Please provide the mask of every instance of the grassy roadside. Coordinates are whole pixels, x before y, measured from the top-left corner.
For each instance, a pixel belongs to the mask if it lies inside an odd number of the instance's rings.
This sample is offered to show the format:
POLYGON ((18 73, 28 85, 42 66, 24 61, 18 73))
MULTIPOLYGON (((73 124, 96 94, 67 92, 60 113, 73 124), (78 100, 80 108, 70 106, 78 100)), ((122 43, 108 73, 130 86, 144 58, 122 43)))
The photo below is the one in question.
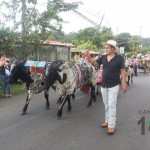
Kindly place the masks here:
MULTIPOLYGON (((17 84, 12 84, 11 87, 11 92, 12 96, 16 94, 23 93, 26 91, 26 90, 23 85, 22 83, 15 83, 17 84)), ((2 97, 2 89, 0 86, 0 97, 2 97)))
POLYGON ((22 83, 19 83, 11 85, 12 94, 16 94, 25 92, 26 90, 22 83))

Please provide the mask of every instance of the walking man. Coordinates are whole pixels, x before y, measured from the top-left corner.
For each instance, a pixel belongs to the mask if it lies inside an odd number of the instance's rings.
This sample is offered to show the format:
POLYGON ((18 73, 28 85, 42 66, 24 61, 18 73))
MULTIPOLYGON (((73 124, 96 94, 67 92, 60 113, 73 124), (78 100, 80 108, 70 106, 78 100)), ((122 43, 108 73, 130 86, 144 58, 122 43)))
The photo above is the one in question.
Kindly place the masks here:
POLYGON ((122 91, 124 94, 127 90, 126 77, 124 62, 124 59, 119 55, 115 52, 117 51, 116 41, 112 40, 110 40, 105 43, 105 45, 106 55, 104 55, 95 61, 96 60, 92 59, 88 51, 87 51, 85 55, 87 56, 88 62, 94 65, 101 65, 102 63, 103 67, 102 82, 101 89, 103 101, 105 108, 105 122, 103 122, 101 126, 104 128, 108 127, 108 134, 113 134, 115 133, 116 121, 116 109, 117 99, 119 88, 120 80, 120 76, 121 74, 122 84, 122 91))

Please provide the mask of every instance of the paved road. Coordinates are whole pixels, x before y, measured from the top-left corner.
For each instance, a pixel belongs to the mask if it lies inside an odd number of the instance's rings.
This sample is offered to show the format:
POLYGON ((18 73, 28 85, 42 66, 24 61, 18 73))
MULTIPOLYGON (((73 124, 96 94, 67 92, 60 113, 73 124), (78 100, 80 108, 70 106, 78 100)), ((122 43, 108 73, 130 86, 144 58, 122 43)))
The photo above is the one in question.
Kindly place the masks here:
POLYGON ((33 96, 26 116, 21 116, 20 114, 25 101, 26 94, 17 95, 11 98, 5 99, 0 99, 0 150, 110 150, 150 150, 150 133, 148 130, 148 126, 146 123, 145 135, 141 135, 141 125, 137 125, 137 121, 143 116, 146 120, 150 120, 150 114, 148 110, 150 110, 150 76, 139 75, 139 76, 134 78, 134 84, 129 87, 127 94, 122 94, 120 91, 118 101, 117 132, 112 136, 107 135, 107 130, 100 127, 100 123, 104 120, 104 108, 100 94, 97 98, 97 102, 93 104, 92 108, 86 108, 87 103, 89 98, 89 94, 84 94, 79 91, 76 95, 76 100, 72 102, 73 109, 71 114, 68 114, 65 107, 61 121, 56 119, 56 114, 59 106, 55 103, 59 95, 52 91, 50 93, 51 104, 51 108, 48 112, 44 110, 45 102, 43 95, 43 93, 33 96))

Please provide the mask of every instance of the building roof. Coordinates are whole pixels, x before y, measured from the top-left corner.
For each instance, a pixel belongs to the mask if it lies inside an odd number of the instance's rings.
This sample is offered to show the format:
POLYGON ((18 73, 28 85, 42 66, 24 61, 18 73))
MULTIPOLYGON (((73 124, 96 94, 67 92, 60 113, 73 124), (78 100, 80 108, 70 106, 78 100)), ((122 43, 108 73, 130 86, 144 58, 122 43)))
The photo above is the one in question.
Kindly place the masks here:
POLYGON ((69 47, 73 47, 75 46, 70 43, 64 43, 56 41, 51 41, 48 40, 41 42, 46 45, 50 45, 59 46, 69 47))
POLYGON ((90 54, 97 54, 97 55, 101 53, 99 52, 93 51, 89 51, 90 54))
POLYGON ((83 51, 87 51, 86 50, 74 48, 73 49, 72 47, 71 52, 78 52, 82 53, 83 51))
MULTIPOLYGON (((73 48, 72 47, 71 52, 76 52, 83 53, 88 50, 84 49, 79 49, 73 48)), ((89 53, 92 54, 100 54, 100 52, 89 50, 89 53)))

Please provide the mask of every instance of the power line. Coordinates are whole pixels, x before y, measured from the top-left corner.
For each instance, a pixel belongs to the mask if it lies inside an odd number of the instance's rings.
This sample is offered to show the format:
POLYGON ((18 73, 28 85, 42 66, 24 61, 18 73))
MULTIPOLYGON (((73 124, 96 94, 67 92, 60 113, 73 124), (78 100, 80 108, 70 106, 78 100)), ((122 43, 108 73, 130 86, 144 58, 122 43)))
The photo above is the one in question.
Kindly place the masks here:
POLYGON ((104 18, 105 13, 104 13, 101 20, 96 32, 95 33, 93 37, 92 42, 92 44, 94 40, 96 35, 97 35, 98 32, 101 26, 102 22, 104 18))
POLYGON ((49 3, 36 3, 39 5, 46 6, 50 3, 55 3, 52 1, 50 2, 49 0, 49 3))
POLYGON ((100 19, 97 15, 90 11, 82 7, 80 8, 84 10, 87 12, 97 18, 100 19))
POLYGON ((96 23, 90 19, 85 16, 81 13, 75 10, 72 11, 74 12, 80 16, 85 19, 92 24, 97 27, 100 25, 96 23))
MULTIPOLYGON (((95 26, 98 27, 99 25, 93 21, 82 14, 76 10, 74 10, 72 11, 79 15, 83 18, 90 22, 91 23, 95 26)), ((81 9, 83 9, 92 15, 99 19, 100 19, 98 16, 84 8, 81 9)), ((43 6, 47 6, 48 3, 36 3, 39 5, 43 6)))
POLYGON ((36 4, 43 6, 47 6, 48 3, 42 3, 44 4, 38 3, 36 4))

